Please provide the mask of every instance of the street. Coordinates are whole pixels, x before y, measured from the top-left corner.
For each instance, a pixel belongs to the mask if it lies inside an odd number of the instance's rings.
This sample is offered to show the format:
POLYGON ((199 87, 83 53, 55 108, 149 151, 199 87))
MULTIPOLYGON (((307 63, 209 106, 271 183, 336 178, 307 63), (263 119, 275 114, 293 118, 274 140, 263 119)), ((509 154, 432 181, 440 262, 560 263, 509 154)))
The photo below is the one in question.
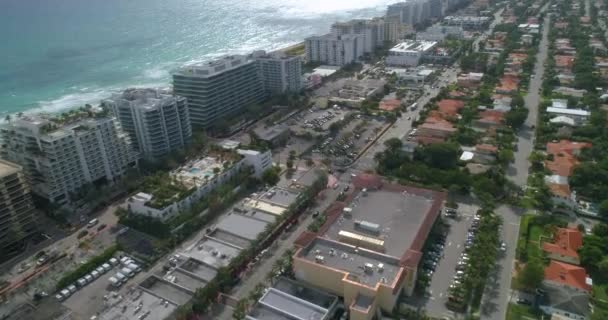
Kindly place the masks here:
POLYGON ((394 124, 371 146, 365 151, 353 165, 353 168, 362 171, 373 171, 375 168, 375 162, 374 158, 375 154, 384 150, 384 142, 392 138, 398 138, 402 140, 412 128, 412 123, 418 116, 420 112, 427 103, 440 92, 441 89, 455 81, 460 69, 454 66, 445 70, 438 78, 439 85, 435 87, 427 86, 425 87, 424 94, 416 101, 417 105, 416 110, 404 112, 402 116, 396 120, 394 124), (411 117, 410 121, 407 117, 411 117))
MULTIPOLYGON (((481 313, 481 319, 504 320, 511 294, 512 267, 515 256, 515 252, 519 230, 520 217, 524 210, 520 208, 503 205, 498 208, 496 212, 503 217, 502 239, 507 244, 507 250, 503 258, 498 261, 495 273, 488 281, 482 302, 481 313)), ((526 121, 517 134, 518 148, 514 155, 514 161, 507 170, 507 177, 519 187, 526 186, 529 166, 528 158, 534 147, 534 127, 537 121, 540 98, 540 90, 543 78, 548 51, 548 36, 550 21, 548 16, 543 23, 543 32, 537 55, 537 59, 534 70, 534 77, 530 82, 528 93, 524 98, 525 104, 529 111, 526 121)), ((546 10, 547 5, 541 10, 546 10)))

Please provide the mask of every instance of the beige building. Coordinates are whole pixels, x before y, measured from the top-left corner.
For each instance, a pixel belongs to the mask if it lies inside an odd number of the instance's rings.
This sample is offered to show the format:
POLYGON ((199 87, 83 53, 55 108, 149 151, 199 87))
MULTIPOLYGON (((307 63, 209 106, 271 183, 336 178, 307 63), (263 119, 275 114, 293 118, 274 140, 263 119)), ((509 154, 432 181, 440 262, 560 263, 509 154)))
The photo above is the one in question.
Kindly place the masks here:
POLYGON ((30 193, 30 189, 23 175, 21 167, 8 161, 0 160, 0 255, 3 259, 8 257, 10 253, 19 249, 23 240, 35 231, 35 212, 30 193))
POLYGON ((380 309, 389 312, 393 309, 401 292, 410 296, 415 288, 418 264, 422 255, 421 251, 430 230, 439 213, 446 194, 429 190, 385 183, 377 176, 363 174, 353 178, 354 190, 347 198, 348 206, 338 201, 327 213, 327 220, 317 233, 304 232, 295 243, 299 248, 294 255, 293 269, 297 279, 342 297, 349 310, 351 320, 366 320, 373 319, 380 309))

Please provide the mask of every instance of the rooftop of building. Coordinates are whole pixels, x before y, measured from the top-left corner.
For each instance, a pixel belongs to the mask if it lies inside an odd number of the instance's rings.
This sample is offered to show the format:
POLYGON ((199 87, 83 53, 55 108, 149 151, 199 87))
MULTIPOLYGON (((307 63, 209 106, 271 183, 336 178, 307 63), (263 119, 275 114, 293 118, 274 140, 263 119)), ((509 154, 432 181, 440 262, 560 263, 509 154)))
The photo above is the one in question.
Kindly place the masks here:
POLYGON ((185 66, 173 71, 173 75, 206 78, 228 71, 253 62, 246 55, 228 55, 212 61, 185 66))
MULTIPOLYGON (((242 249, 228 243, 207 236, 202 238, 202 239, 181 251, 180 254, 186 257, 191 258, 213 269, 217 269, 228 265, 230 260, 238 255, 242 249)), ((201 274, 202 279, 207 279, 202 275, 207 275, 208 268, 201 267, 194 265, 191 266, 196 267, 201 270, 185 268, 183 265, 182 268, 195 274, 203 269, 206 269, 204 274, 201 274)))
POLYGON ((76 131, 81 131, 91 125, 95 125, 97 119, 110 119, 110 114, 109 109, 87 105, 86 106, 69 110, 61 113, 54 113, 22 114, 17 116, 6 124, 6 127, 17 130, 26 130, 35 134, 46 135, 50 137, 58 138, 76 131))
POLYGON ((549 107, 545 110, 549 113, 554 113, 571 115, 578 116, 590 116, 591 112, 581 109, 568 109, 560 107, 549 107))
POLYGON ((438 102, 437 101, 438 110, 445 115, 449 117, 453 117, 457 116, 459 112, 465 105, 464 101, 460 100, 450 99, 443 99, 438 102))
POLYGON ((18 165, 8 161, 1 159, 0 160, 0 178, 6 177, 7 176, 18 172, 22 170, 21 166, 18 165))
POLYGON ((370 250, 323 238, 317 237, 305 248, 299 251, 299 257, 307 260, 311 263, 315 263, 344 272, 348 274, 348 280, 360 283, 369 287, 375 287, 379 284, 383 284, 389 286, 397 279, 402 269, 399 263, 399 259, 394 257, 370 250))
POLYGON ((501 124, 504 120, 504 112, 499 111, 495 110, 486 110, 479 113, 480 118, 479 120, 486 123, 491 123, 497 125, 501 124))
MULTIPOLYGON (((145 313, 148 313, 147 320, 160 320, 165 319, 171 315, 177 308, 177 306, 171 303, 166 302, 162 299, 151 294, 145 291, 138 290, 133 290, 136 292, 130 294, 134 297, 138 297, 137 300, 142 305, 138 312, 139 316, 145 313), (136 293, 139 291, 142 293, 136 293)), ((133 314, 137 314, 135 311, 139 304, 133 303, 132 297, 128 296, 118 302, 107 309, 97 316, 97 320, 125 320, 132 319, 133 314)))
POLYGON ((103 101, 102 104, 109 102, 123 105, 124 104, 141 109, 153 110, 173 102, 178 99, 184 99, 171 95, 166 89, 146 88, 129 88, 120 93, 114 94, 108 99, 103 101))
POLYGON ((279 278, 278 282, 271 288, 269 288, 250 312, 246 319, 269 320, 302 320, 300 319, 320 320, 325 319, 337 301, 337 297, 315 289, 313 289, 300 283, 283 278, 279 278))
MULTIPOLYGON (((552 242, 543 242, 543 250, 551 253, 555 253, 560 255, 574 258, 578 258, 577 250, 581 247, 583 242, 582 237, 582 233, 578 229, 574 228, 558 228, 554 234, 554 238, 552 242)), ((566 187, 569 185, 565 185, 566 187)))
POLYGON ((570 198, 571 194, 571 192, 570 188, 568 184, 548 183, 547 186, 548 187, 550 192, 554 195, 563 198, 570 198))
POLYGON ((565 140, 566 139, 555 142, 551 142, 547 143, 546 148, 547 153, 556 155, 560 153, 577 154, 581 150, 585 148, 590 148, 593 144, 586 142, 580 142, 565 140))
POLYGON ((259 219, 254 216, 243 215, 236 212, 232 212, 222 218, 222 220, 217 224, 216 228, 227 233, 252 241, 256 239, 258 235, 264 231, 269 222, 259 219))
POLYGON ((577 266, 553 260, 550 263, 544 270, 544 278, 546 281, 550 281, 574 288, 589 291, 591 290, 591 280, 588 276, 584 268, 577 266))
MULTIPOLYGON (((588 294, 565 286, 546 283, 542 283, 541 287, 546 293, 541 296, 539 302, 539 306, 547 306, 570 314, 571 315, 581 315, 586 318, 590 313, 590 298, 588 294)), ((570 317, 565 317, 559 319, 573 319, 570 317)), ((552 315, 557 315, 557 312, 552 315)))
POLYGON ((407 40, 396 45, 388 51, 393 52, 424 52, 430 49, 438 43, 436 41, 412 40, 407 40))
POLYGON ((252 131, 262 140, 267 141, 271 141, 280 136, 286 134, 289 130, 289 125, 285 123, 281 123, 283 124, 279 124, 267 126, 266 125, 260 126, 256 126, 252 131))
POLYGON ((323 235, 323 236, 340 242, 339 232, 344 231, 384 241, 384 253, 396 257, 400 257, 414 244, 418 231, 425 222, 435 200, 430 196, 425 196, 404 192, 403 193, 383 190, 370 190, 360 193, 346 206, 351 210, 342 213, 323 235), (361 226, 361 222, 369 223, 376 228, 372 230, 361 226))

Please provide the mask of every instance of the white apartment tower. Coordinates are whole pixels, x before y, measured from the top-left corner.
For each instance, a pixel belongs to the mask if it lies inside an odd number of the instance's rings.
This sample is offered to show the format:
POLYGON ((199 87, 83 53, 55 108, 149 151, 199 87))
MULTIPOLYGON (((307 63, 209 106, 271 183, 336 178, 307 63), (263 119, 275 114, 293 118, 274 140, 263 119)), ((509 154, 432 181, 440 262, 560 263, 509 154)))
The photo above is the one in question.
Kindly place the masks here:
POLYGON ((121 125, 122 129, 128 134, 136 149, 144 157, 148 159, 157 159, 166 155, 172 151, 183 148, 190 143, 192 134, 189 112, 186 97, 174 96, 160 90, 147 88, 149 89, 128 89, 119 94, 115 94, 109 99, 103 101, 102 105, 112 110, 121 125))
POLYGON ((307 62, 318 62, 330 65, 341 66, 356 62, 364 54, 363 47, 363 36, 355 34, 346 34, 337 36, 332 34, 327 34, 322 36, 314 36, 306 38, 305 44, 306 58, 307 62))
POLYGON ((3 158, 23 166, 23 173, 29 181, 34 193, 54 203, 62 204, 70 201, 70 196, 79 191, 83 186, 94 183, 113 183, 124 174, 129 168, 137 166, 138 153, 134 151, 127 134, 122 131, 115 118, 109 116, 109 111, 90 107, 86 107, 55 116, 21 116, 11 121, 0 130, 3 142, 1 153, 3 158))
POLYGON ((293 92, 299 92, 302 88, 302 60, 300 56, 289 56, 281 52, 269 53, 262 50, 253 52, 252 56, 257 63, 258 67, 265 91, 270 94, 293 92))
POLYGON ((256 61, 242 55, 224 56, 214 61, 182 67, 173 73, 173 86, 174 94, 187 98, 192 125, 204 128, 210 128, 220 120, 237 114, 247 107, 264 101, 267 97, 256 61))

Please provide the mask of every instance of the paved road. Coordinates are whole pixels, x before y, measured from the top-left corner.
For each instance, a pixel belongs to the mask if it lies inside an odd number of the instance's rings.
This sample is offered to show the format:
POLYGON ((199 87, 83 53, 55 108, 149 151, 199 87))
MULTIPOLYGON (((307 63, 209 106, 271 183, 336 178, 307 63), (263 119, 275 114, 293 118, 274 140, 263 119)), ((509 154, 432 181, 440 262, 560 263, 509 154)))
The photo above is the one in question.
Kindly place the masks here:
POLYGON ((410 111, 403 113, 402 117, 397 119, 397 121, 378 139, 376 143, 369 148, 355 163, 352 167, 361 171, 367 171, 374 170, 375 166, 374 156, 385 149, 384 142, 391 138, 395 138, 403 139, 412 128, 412 123, 418 116, 424 105, 429 102, 429 100, 436 96, 442 88, 455 81, 459 71, 459 68, 455 67, 451 67, 447 69, 438 77, 440 85, 434 88, 426 85, 424 87, 424 93, 416 102, 418 107, 414 111, 410 111), (411 116, 410 120, 406 119, 411 116))
MULTIPOLYGON (((505 319, 507 307, 511 296, 512 265, 515 258, 515 252, 519 227, 520 218, 523 209, 509 206, 502 206, 497 209, 497 213, 503 217, 502 239, 507 245, 507 250, 504 256, 499 260, 494 274, 489 279, 482 302, 481 313, 481 319, 501 320, 505 319)), ((528 117, 523 127, 518 133, 518 150, 515 154, 515 160, 507 170, 507 177, 516 184, 521 187, 526 185, 529 166, 528 158, 533 149, 534 139, 534 131, 532 127, 537 121, 540 98, 539 90, 540 90, 545 69, 544 65, 547 57, 548 47, 548 35, 550 18, 548 17, 544 20, 542 38, 540 44, 534 71, 534 77, 530 82, 529 90, 524 100, 529 112, 528 117)))

